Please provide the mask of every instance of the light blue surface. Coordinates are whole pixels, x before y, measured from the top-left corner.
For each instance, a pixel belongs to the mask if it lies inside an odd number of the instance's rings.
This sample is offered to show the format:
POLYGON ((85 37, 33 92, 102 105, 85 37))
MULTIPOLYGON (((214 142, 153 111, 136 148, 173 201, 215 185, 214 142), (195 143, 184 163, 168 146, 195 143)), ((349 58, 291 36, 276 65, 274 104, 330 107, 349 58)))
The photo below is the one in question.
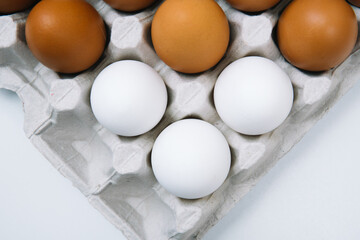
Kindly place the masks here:
MULTIPOLYGON (((205 240, 232 240, 236 239, 253 240, 298 240, 324 239, 329 240, 360 240, 360 83, 358 83, 305 137, 290 153, 286 155, 228 215, 206 235, 205 240)), ((72 240, 125 239, 119 231, 109 223, 87 202, 86 198, 52 167, 32 145, 22 132, 23 116, 21 104, 16 95, 6 91, 0 90, 0 199, 0 239, 9 240, 25 239, 29 240, 72 240)))

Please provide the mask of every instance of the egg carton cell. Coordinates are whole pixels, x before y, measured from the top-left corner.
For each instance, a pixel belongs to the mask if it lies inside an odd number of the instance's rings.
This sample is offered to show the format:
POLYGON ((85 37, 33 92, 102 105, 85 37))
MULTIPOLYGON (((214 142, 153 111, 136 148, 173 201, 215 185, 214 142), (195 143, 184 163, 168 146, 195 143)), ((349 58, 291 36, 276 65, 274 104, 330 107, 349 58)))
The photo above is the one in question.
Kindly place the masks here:
MULTIPOLYGON (((108 28, 108 43, 102 58, 93 67, 79 74, 59 74, 47 68, 34 58, 27 46, 24 35, 25 23, 28 12, 0 16, 0 88, 6 88, 16 92, 24 104, 24 131, 35 147, 67 178, 87 197, 90 203, 131 240, 199 239, 214 225, 276 164, 333 105, 342 96, 353 86, 360 76, 360 63, 359 40, 350 57, 339 66, 329 71, 320 73, 309 73, 295 68, 283 58, 277 46, 275 34, 277 21, 281 12, 290 1, 284 0, 270 10, 254 14, 247 14, 230 7, 224 0, 217 1, 228 17, 231 31, 230 44, 225 56, 216 66, 201 74, 184 74, 174 71, 163 63, 156 54, 151 42, 150 31, 152 18, 161 1, 143 11, 132 13, 125 13, 113 9, 101 0, 88 0, 102 16, 108 28), (150 158, 153 143, 162 130, 175 121, 191 117, 202 119, 212 124, 222 132, 230 145, 232 160, 229 176, 223 185, 210 196, 196 200, 186 200, 175 197, 160 186, 153 175, 150 158), (289 76, 294 87, 295 100, 291 113, 283 124, 272 132, 259 136, 246 136, 235 132, 225 125, 216 112, 212 95, 217 78, 223 69, 232 62, 242 57, 251 55, 263 56, 276 62, 289 76), (149 132, 140 136, 128 138, 117 136, 101 126, 96 120, 90 108, 90 90, 94 80, 101 70, 113 62, 126 59, 139 60, 153 67, 164 79, 168 92, 168 106, 164 116, 158 125, 149 132)), ((360 9, 354 8, 359 22, 360 16, 360 9)))

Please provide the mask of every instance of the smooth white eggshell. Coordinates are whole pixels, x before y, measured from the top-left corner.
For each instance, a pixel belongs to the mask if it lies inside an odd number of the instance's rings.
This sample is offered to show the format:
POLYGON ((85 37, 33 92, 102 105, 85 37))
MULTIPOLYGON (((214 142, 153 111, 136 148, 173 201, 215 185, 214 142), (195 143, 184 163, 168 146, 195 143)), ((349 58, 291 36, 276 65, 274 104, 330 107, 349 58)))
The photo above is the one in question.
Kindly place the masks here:
POLYGON ((271 131, 278 127, 287 117, 291 110, 293 103, 293 88, 289 77, 279 66, 272 61, 266 58, 253 56, 240 59, 232 63, 222 71, 216 83, 214 93, 214 100, 217 112, 223 121, 232 129, 240 133, 248 135, 260 135, 271 131))
POLYGON ((167 104, 167 90, 162 78, 153 68, 139 61, 125 60, 113 63, 107 67, 97 76, 92 87, 91 94, 91 106, 96 119, 106 128, 116 134, 123 136, 136 136, 147 132, 157 125, 164 114, 167 104))
POLYGON ((154 144, 151 157, 152 168, 156 178, 161 185, 169 192, 181 198, 190 199, 197 199, 208 195, 212 193, 222 185, 229 172, 231 161, 231 155, 229 146, 225 138, 217 128, 205 121, 193 119, 186 119, 174 123, 169 126, 159 135, 154 144))

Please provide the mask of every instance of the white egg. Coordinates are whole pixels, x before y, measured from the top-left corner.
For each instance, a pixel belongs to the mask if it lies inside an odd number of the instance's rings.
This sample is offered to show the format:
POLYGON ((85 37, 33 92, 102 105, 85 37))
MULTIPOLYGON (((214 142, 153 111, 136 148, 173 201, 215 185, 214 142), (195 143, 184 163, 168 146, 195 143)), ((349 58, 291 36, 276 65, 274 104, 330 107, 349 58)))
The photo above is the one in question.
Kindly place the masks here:
POLYGON ((231 155, 229 146, 225 138, 217 128, 205 121, 193 119, 186 119, 174 123, 169 126, 159 135, 154 144, 151 157, 152 168, 156 178, 161 185, 168 191, 178 197, 188 199, 197 199, 209 195, 219 188, 225 180, 229 172, 231 161, 231 155))
POLYGON ((108 66, 98 75, 93 84, 90 97, 92 110, 97 120, 106 128, 116 134, 123 136, 136 136, 147 132, 157 125, 164 114, 167 104, 167 92, 165 84, 159 74, 149 66, 141 62, 130 60, 125 60, 116 62, 108 66))
POLYGON ((293 88, 289 77, 279 66, 272 61, 268 59, 260 57, 245 57, 234 62, 224 69, 220 75, 216 83, 214 93, 214 100, 217 112, 223 121, 232 129, 240 133, 248 135, 260 135, 271 131, 278 127, 286 119, 290 112, 293 104, 293 88))

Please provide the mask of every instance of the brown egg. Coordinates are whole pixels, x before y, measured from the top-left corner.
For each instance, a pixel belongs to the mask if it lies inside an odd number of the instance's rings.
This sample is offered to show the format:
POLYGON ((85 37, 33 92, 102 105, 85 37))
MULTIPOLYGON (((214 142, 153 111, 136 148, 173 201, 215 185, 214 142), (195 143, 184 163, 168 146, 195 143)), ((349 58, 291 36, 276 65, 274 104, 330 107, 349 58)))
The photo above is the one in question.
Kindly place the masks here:
POLYGON ((36 2, 40 0, 0 0, 0 13, 7 14, 13 13, 17 12, 22 11, 32 6, 36 2))
POLYGON ((342 63, 350 54, 356 43, 358 32, 358 27, 355 14, 350 5, 343 0, 294 0, 284 11, 281 16, 278 23, 278 41, 281 52, 288 61, 299 68, 310 71, 319 71, 328 70, 342 63))
POLYGON ((157 54, 167 65, 177 71, 185 73, 198 73, 209 69, 219 62, 225 53, 229 42, 229 25, 225 14, 218 4, 213 0, 166 0, 158 9, 153 19, 151 31, 153 44, 157 54))
POLYGON ((227 2, 235 8, 242 11, 251 12, 257 12, 266 10, 276 5, 280 0, 227 0, 227 2))
POLYGON ((113 8, 117 9, 118 10, 125 11, 129 12, 136 11, 143 9, 149 6, 155 2, 157 0, 103 0, 107 3, 113 8))
POLYGON ((360 0, 348 0, 350 3, 358 7, 360 7, 360 0))
POLYGON ((102 54, 106 43, 106 33, 104 23, 101 17, 95 9, 88 3, 82 0, 43 0, 33 8, 28 17, 26 24, 26 38, 29 48, 37 59, 46 66, 58 72, 67 73, 74 73, 82 71, 93 65, 99 58, 102 54))

